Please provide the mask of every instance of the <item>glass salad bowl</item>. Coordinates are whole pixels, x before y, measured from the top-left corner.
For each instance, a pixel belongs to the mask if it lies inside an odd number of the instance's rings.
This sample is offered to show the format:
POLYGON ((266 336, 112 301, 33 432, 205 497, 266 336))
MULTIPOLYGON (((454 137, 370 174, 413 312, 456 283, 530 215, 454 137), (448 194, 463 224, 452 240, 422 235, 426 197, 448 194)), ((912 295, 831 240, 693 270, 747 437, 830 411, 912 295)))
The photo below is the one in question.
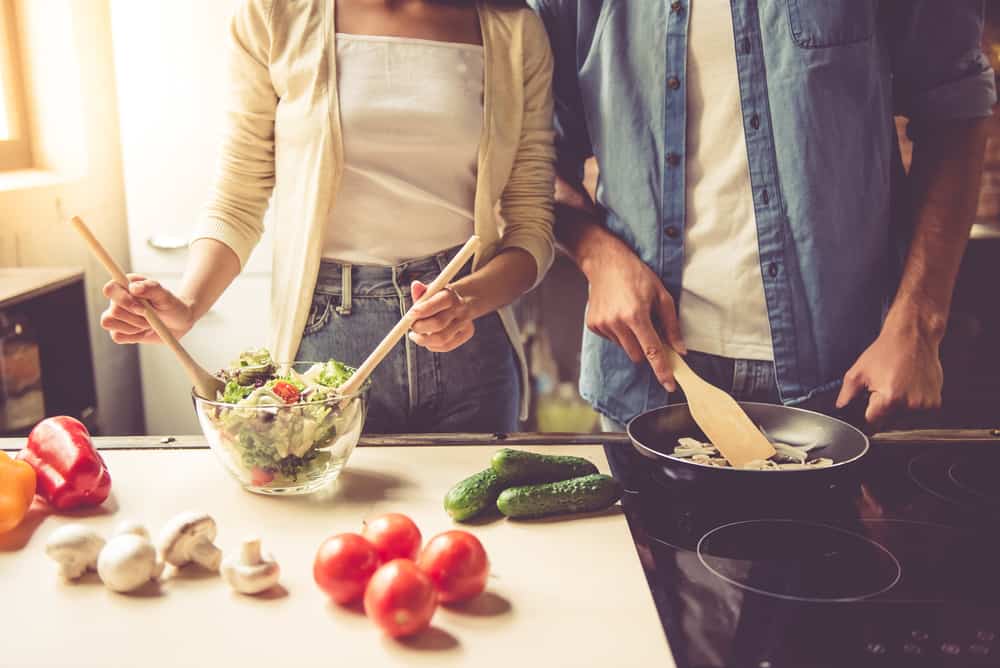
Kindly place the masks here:
MULTIPOLYGON (((228 472, 249 492, 276 495, 308 494, 326 486, 338 477, 359 440, 365 420, 370 380, 355 394, 343 396, 336 394, 332 386, 313 385, 314 392, 288 389, 302 383, 289 383, 273 378, 266 384, 251 377, 240 381, 246 384, 231 391, 237 380, 230 380, 222 400, 207 400, 192 390, 192 397, 200 425, 210 447, 228 472), (241 391, 249 396, 239 399, 241 391)), ((322 366, 310 361, 271 367, 298 379, 317 374, 322 366)), ((245 366, 240 372, 247 375, 245 366)))

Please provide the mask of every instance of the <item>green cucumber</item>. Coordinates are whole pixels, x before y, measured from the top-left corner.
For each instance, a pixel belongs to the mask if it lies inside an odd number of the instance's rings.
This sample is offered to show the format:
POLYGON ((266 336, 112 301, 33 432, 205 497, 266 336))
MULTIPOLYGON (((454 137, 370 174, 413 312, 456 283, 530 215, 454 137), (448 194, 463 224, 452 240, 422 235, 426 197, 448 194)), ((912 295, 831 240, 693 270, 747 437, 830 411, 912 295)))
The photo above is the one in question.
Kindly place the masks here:
POLYGON ((503 490, 497 499, 496 505, 502 514, 510 518, 529 518, 549 515, 597 511, 609 507, 621 497, 621 488, 617 481, 609 475, 593 474, 566 480, 542 484, 513 487, 503 490))
POLYGON ((495 506, 498 496, 507 484, 496 474, 492 468, 488 468, 461 481, 449 490, 444 499, 444 507, 446 511, 454 520, 461 521, 470 519, 495 506))
POLYGON ((546 455, 506 448, 498 451, 492 456, 491 467, 499 477, 508 482, 508 486, 515 485, 546 483, 571 479, 598 473, 597 467, 591 462, 581 457, 569 456, 546 455))

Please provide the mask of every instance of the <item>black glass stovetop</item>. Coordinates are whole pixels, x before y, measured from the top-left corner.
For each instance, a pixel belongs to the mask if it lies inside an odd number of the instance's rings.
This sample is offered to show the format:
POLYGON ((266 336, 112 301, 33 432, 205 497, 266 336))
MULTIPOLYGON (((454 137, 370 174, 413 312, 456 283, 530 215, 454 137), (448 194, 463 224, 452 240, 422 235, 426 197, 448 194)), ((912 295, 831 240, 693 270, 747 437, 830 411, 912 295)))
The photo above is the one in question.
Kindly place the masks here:
POLYGON ((614 471, 626 488, 623 504, 667 638, 679 668, 735 668, 1000 667, 1000 448, 986 444, 919 445, 874 445, 855 477, 822 489, 789 491, 770 486, 740 493, 665 479, 660 471, 626 447, 607 447, 614 471))

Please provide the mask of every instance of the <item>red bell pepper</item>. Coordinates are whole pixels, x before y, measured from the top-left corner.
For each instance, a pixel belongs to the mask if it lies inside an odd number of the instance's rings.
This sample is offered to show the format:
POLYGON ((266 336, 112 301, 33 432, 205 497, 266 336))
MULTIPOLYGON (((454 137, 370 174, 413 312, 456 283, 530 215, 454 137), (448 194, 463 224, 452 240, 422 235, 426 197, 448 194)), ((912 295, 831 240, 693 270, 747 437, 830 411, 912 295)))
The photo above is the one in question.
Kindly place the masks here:
POLYGON ((80 507, 101 505, 110 494, 111 478, 104 460, 94 447, 86 427, 73 417, 60 416, 42 420, 30 432, 27 445, 16 457, 30 464, 37 474, 37 493, 57 510, 67 510, 80 507))

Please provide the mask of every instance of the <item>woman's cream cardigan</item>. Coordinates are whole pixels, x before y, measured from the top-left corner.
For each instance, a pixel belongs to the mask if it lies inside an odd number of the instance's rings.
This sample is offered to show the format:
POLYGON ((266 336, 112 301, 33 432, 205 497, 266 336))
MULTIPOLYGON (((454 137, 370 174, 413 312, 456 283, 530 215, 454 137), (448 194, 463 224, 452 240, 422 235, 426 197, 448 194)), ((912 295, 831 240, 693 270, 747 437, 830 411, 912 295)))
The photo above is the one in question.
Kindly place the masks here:
MULTIPOLYGON (((333 0, 245 0, 235 14, 231 26, 230 85, 226 132, 213 196, 193 238, 213 238, 231 247, 244 265, 263 232, 262 220, 270 197, 274 224, 274 238, 270 346, 276 359, 289 360, 296 354, 309 311, 319 266, 324 233, 342 173, 343 151, 339 113, 333 0)), ((536 260, 536 284, 550 267, 555 251, 552 232, 554 164, 551 79, 552 57, 543 24, 529 9, 500 9, 481 2, 479 12, 485 59, 484 119, 475 196, 475 231, 484 241, 474 265, 481 266, 503 248, 523 248, 536 260)), ((522 378, 527 378, 522 345, 511 310, 506 307, 499 312, 521 362, 522 378)), ((406 224, 405 212, 400 212, 400 224, 406 224)))

